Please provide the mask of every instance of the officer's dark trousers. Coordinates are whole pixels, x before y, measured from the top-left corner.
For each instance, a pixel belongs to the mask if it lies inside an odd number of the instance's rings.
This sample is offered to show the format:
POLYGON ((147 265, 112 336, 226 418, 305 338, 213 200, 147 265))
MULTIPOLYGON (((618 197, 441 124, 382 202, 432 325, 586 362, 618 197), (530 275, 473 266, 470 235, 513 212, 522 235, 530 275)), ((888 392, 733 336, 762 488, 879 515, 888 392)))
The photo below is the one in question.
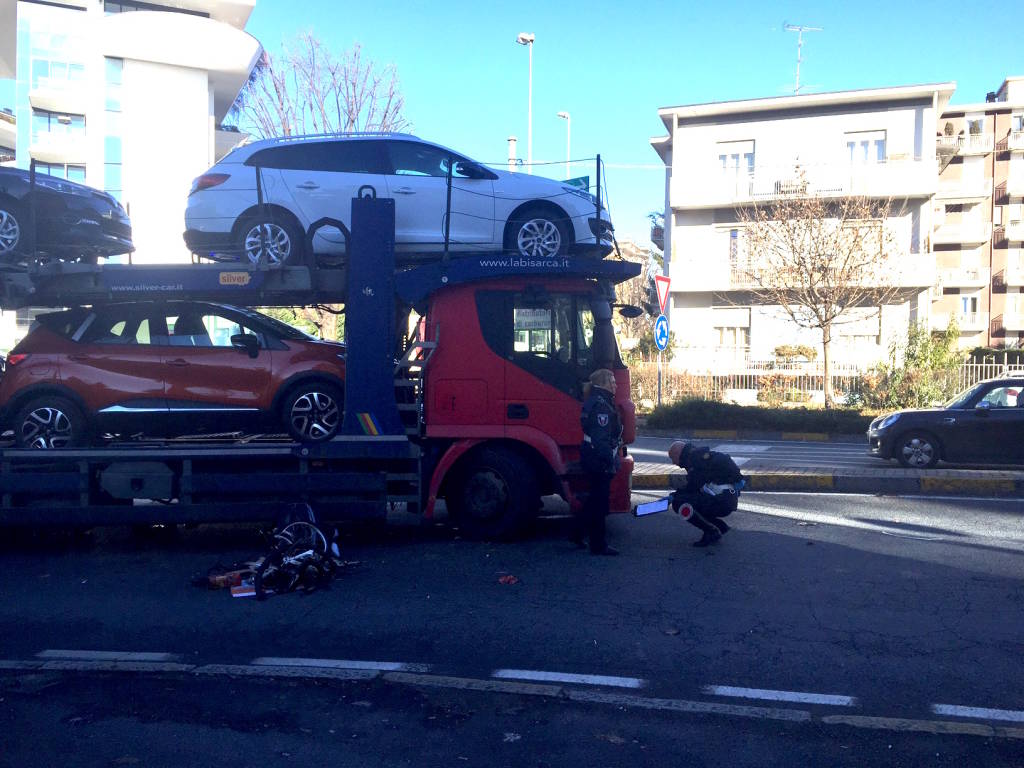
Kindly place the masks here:
POLYGON ((582 512, 582 522, 589 540, 589 547, 592 552, 602 552, 606 547, 605 518, 609 510, 611 477, 603 473, 598 474, 590 473, 589 478, 589 493, 584 502, 582 512))
POLYGON ((722 494, 718 496, 712 496, 701 492, 691 493, 680 490, 673 493, 673 508, 678 512, 683 504, 690 504, 694 511, 686 520, 704 533, 714 533, 724 529, 714 524, 716 520, 728 516, 736 507, 736 496, 731 494, 722 494))

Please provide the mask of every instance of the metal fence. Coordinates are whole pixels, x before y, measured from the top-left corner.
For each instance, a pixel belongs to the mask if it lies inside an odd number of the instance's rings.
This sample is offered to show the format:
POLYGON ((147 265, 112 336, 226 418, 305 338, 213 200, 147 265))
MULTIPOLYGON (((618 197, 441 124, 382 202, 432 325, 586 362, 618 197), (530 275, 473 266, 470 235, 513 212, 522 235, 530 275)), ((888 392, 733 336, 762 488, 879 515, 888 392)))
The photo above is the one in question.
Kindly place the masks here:
MULTIPOLYGON (((770 361, 752 361, 741 365, 723 366, 715 370, 678 369, 662 364, 661 401, 667 403, 694 397, 713 400, 730 399, 748 403, 757 402, 760 392, 761 398, 795 404, 823 401, 824 370, 821 362, 778 363, 770 361)), ((962 391, 983 380, 1011 374, 1024 375, 1024 366, 992 363, 964 363, 959 369, 956 390, 962 391)), ((657 362, 631 364, 632 394, 634 402, 648 407, 658 400, 657 362)), ((854 393, 860 393, 867 368, 834 365, 831 372, 833 391, 841 398, 854 393)))

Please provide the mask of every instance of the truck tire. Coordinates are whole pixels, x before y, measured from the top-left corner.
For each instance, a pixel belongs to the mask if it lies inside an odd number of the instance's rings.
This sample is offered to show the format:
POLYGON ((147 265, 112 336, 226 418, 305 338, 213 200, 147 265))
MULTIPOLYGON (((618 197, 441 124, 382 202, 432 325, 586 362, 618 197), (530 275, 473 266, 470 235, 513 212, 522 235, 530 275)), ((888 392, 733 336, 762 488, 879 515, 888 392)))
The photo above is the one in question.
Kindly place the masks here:
POLYGON ((265 263, 271 266, 297 266, 302 264, 304 246, 303 237, 300 229, 287 214, 268 215, 264 216, 250 215, 239 223, 237 245, 240 261, 254 265, 265 263))
POLYGON ((523 458, 511 451, 495 448, 482 450, 469 459, 469 463, 459 472, 446 496, 448 509, 461 533, 469 539, 508 539, 521 532, 536 514, 537 485, 532 468, 523 458))
POLYGON ((329 382, 314 380, 298 384, 283 398, 282 415, 284 425, 291 437, 298 442, 311 443, 325 442, 336 436, 341 426, 344 406, 344 395, 339 387, 329 382))
POLYGON ((566 220, 542 208, 528 208, 511 220, 505 247, 519 256, 544 259, 564 255, 568 250, 570 244, 569 231, 566 220))
POLYGON ((18 447, 46 449, 75 447, 87 443, 87 425, 86 420, 80 409, 69 399, 54 395, 43 395, 32 399, 19 409, 14 422, 15 439, 18 447))

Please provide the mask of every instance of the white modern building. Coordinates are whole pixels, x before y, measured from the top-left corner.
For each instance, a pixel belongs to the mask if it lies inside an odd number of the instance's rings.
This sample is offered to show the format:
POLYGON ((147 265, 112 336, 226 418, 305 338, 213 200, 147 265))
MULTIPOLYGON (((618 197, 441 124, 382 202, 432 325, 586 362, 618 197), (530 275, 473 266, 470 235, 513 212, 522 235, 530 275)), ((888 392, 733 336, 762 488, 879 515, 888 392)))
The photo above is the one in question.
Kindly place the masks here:
MULTIPOLYGON (((14 164, 26 169, 34 159, 38 169, 109 191, 123 201, 133 221, 134 262, 163 262, 190 259, 182 239, 185 204, 192 180, 216 161, 219 123, 227 113, 262 52, 259 42, 243 31, 256 0, 61 0, 57 2, 30 0, 0 1, 0 78, 15 79, 14 121, 0 117, 0 146, 13 131, 14 164)), ((9 347, 10 333, 23 334, 26 328, 12 328, 9 316, 0 331, 0 348, 9 347)))
POLYGON ((674 365, 707 368, 730 362, 772 359, 777 346, 803 344, 820 348, 820 332, 800 330, 778 308, 757 303, 737 261, 744 254, 741 209, 791 192, 796 183, 822 196, 860 196, 896 202, 899 213, 887 221, 900 247, 890 278, 901 290, 895 304, 862 312, 860 320, 836 326, 833 341, 833 360, 863 365, 884 358, 891 340, 905 332, 909 322, 929 321, 930 297, 936 282, 935 260, 930 250, 932 199, 938 188, 939 169, 936 152, 936 125, 956 86, 952 83, 935 84, 667 107, 658 111, 668 134, 650 140, 667 167, 665 214, 665 257, 671 279, 670 323, 678 343, 674 365))

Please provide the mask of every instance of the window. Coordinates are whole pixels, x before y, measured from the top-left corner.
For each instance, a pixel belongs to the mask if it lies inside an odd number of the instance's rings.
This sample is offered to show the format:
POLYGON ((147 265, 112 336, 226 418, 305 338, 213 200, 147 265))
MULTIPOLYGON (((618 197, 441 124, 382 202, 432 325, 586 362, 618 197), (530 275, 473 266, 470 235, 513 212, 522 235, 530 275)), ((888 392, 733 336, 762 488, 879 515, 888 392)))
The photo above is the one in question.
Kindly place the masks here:
MULTIPOLYGON (((437 147, 414 142, 398 141, 387 142, 391 163, 391 174, 396 175, 429 176, 434 177, 447 177, 448 171, 448 165, 451 160, 457 163, 466 159, 437 147)), ((465 178, 464 174, 453 171, 453 176, 465 178)))
POLYGON ((32 109, 32 140, 34 141, 45 135, 60 135, 72 137, 84 136, 86 125, 85 116, 76 114, 60 113, 37 109, 32 109))
POLYGON ((192 310, 183 310, 178 314, 169 314, 165 319, 170 346, 208 347, 227 348, 232 346, 231 337, 238 334, 253 332, 246 328, 233 318, 204 311, 200 308, 192 310))
POLYGON ((312 142, 272 147, 256 152, 246 161, 245 165, 292 170, 303 170, 337 172, 383 174, 386 166, 382 141, 347 140, 332 142, 312 142))
POLYGON ((104 0, 104 13, 108 15, 121 13, 141 11, 158 11, 173 12, 209 18, 209 13, 175 7, 171 6, 142 2, 135 0, 104 0))
POLYGON ((1011 115, 1011 132, 1024 132, 1024 113, 1020 113, 1011 115))
POLYGON ((749 347, 749 328, 743 327, 724 326, 715 328, 718 346, 722 348, 737 349, 745 349, 749 347))
POLYGON ((1024 406, 1024 396, 1018 400, 1020 389, 1018 386, 1002 386, 993 388, 985 396, 981 398, 980 403, 987 403, 993 408, 1002 408, 1024 406))
POLYGON ((970 315, 974 315, 978 313, 979 300, 977 295, 961 295, 961 314, 966 316, 970 315))
POLYGON ((864 131, 862 132, 851 132, 845 134, 845 143, 848 161, 857 165, 881 163, 886 162, 886 131, 864 131))
POLYGON ((33 58, 31 64, 31 85, 32 89, 43 88, 50 88, 57 89, 74 87, 80 85, 85 80, 85 68, 83 63, 47 58, 33 58))
POLYGON ((969 135, 982 135, 984 128, 984 119, 982 118, 967 119, 968 131, 969 135))
POLYGON ((754 141, 736 141, 734 142, 718 142, 717 147, 718 165, 723 174, 735 175, 746 174, 753 174, 755 165, 754 141))
POLYGON ((123 59, 109 57, 105 58, 106 100, 104 150, 104 172, 103 189, 120 202, 123 202, 122 152, 121 103, 121 88, 124 64, 123 59))
POLYGON ((152 343, 149 318, 137 311, 130 309, 123 309, 98 315, 82 334, 81 341, 85 343, 90 343, 108 345, 148 345, 152 343))

